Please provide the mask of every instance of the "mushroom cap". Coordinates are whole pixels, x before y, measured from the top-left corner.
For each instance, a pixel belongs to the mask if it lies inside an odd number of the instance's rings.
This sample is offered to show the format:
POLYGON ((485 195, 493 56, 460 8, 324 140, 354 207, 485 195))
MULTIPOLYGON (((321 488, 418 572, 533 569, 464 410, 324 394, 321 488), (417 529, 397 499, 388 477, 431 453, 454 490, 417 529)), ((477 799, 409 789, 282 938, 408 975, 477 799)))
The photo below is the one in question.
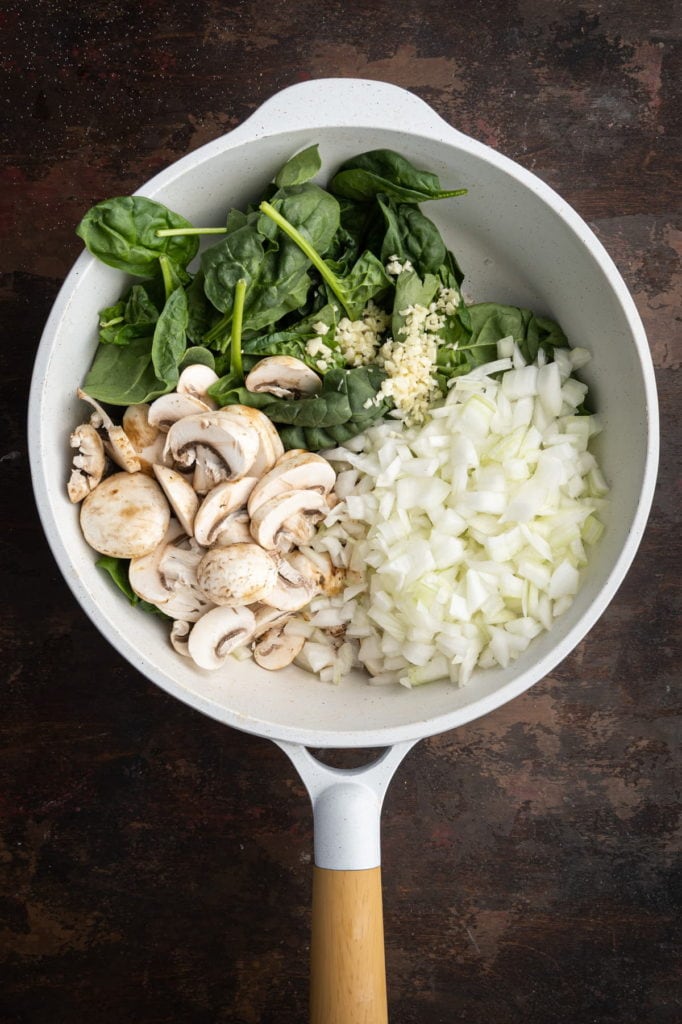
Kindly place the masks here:
POLYGON ((248 503, 249 514, 253 516, 257 508, 266 501, 277 495, 293 489, 300 490, 316 490, 326 495, 333 489, 336 478, 335 471, 329 462, 318 454, 302 450, 296 450, 294 454, 286 452, 270 470, 261 477, 251 493, 248 503))
POLYGON ((189 395, 199 399, 208 405, 212 409, 216 408, 216 403, 207 393, 209 387, 219 379, 218 374, 211 368, 203 364, 197 363, 187 366, 180 375, 176 387, 177 393, 189 395))
POLYGON ((318 491, 293 489, 276 495, 257 507, 251 517, 251 532, 254 539, 260 546, 270 550, 275 550, 282 539, 281 535, 286 535, 286 521, 302 513, 321 516, 326 508, 325 496, 318 491))
POLYGON ((95 427, 90 424, 82 424, 70 434, 70 446, 77 450, 73 457, 71 474, 67 487, 68 496, 73 503, 81 502, 100 482, 104 473, 106 462, 103 442, 95 427))
POLYGON ((207 612, 194 624, 188 639, 188 650, 191 657, 200 668, 211 670, 219 668, 225 661, 231 652, 248 641, 255 625, 254 615, 248 608, 216 607, 207 612))
POLYGON ((159 464, 154 464, 153 469, 154 475, 161 486, 171 507, 181 524, 186 534, 192 537, 195 517, 199 506, 199 499, 193 488, 182 475, 170 468, 159 464))
POLYGON ((260 434, 254 427, 232 418, 221 416, 221 410, 214 412, 185 416, 170 427, 167 436, 165 451, 181 468, 195 466, 194 489, 202 493, 226 479, 234 480, 246 475, 252 467, 260 446, 260 434))
POLYGON ((278 563, 276 557, 254 543, 236 543, 225 547, 214 547, 204 555, 197 569, 198 584, 205 595, 217 605, 234 607, 251 604, 263 600, 276 584, 278 575, 278 563))
POLYGON ((178 619, 173 621, 170 633, 170 640, 171 644, 177 653, 190 658, 188 639, 191 628, 191 624, 184 620, 178 619))
POLYGON ((203 400, 193 395, 172 392, 156 399, 151 404, 148 416, 148 422, 163 432, 167 432, 174 423, 185 417, 211 411, 211 407, 203 400))
POLYGON ((270 419, 258 409, 237 404, 225 406, 218 411, 218 415, 224 419, 238 422, 257 431, 260 439, 258 450, 250 471, 251 475, 261 476, 275 465, 276 461, 284 452, 283 444, 276 428, 270 419))
POLYGON ((266 392, 282 398, 294 398, 304 395, 317 394, 322 388, 322 379, 302 361, 294 357, 283 355, 265 357, 254 365, 245 380, 245 387, 253 393, 266 392))
POLYGON ((264 669, 273 670, 278 670, 287 666, 293 661, 300 652, 305 642, 305 637, 288 634, 283 631, 283 624, 271 628, 263 634, 253 648, 253 656, 256 663, 264 669))
POLYGON ((147 554, 131 558, 128 572, 129 580, 132 589, 138 597, 155 605, 160 606, 171 598, 172 590, 171 583, 160 570, 160 562, 167 546, 183 534, 183 529, 178 521, 171 518, 169 525, 164 536, 155 549, 147 554))
POLYGON ((146 402, 127 407, 122 418, 122 427, 131 443, 139 460, 141 470, 149 475, 153 473, 153 464, 162 462, 165 436, 157 426, 149 423, 148 417, 150 406, 146 402))
POLYGON ((127 474, 123 471, 105 479, 84 500, 81 506, 80 522, 84 538, 90 546, 100 553, 112 557, 131 558, 147 554, 154 550, 164 537, 170 521, 170 512, 167 500, 156 481, 142 473, 127 474))
POLYGON ((216 542, 222 532, 227 529, 231 520, 244 510, 246 510, 248 497, 258 481, 256 477, 250 475, 237 480, 223 482, 210 490, 201 503, 195 517, 194 524, 195 535, 198 542, 207 547, 216 542))
POLYGON ((275 586, 259 600, 264 604, 284 612, 293 612, 298 611, 307 606, 315 595, 321 591, 317 581, 312 574, 305 574, 298 571, 284 556, 280 561, 275 586))

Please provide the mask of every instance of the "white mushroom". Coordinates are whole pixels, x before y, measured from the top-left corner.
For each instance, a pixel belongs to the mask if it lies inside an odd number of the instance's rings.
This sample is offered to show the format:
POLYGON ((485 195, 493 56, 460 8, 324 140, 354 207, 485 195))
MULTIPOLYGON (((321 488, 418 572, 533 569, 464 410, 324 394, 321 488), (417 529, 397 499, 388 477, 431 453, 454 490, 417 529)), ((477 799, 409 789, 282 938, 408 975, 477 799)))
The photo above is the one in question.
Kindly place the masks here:
POLYGON ((278 459, 284 452, 284 447, 278 432, 271 420, 260 410, 246 406, 235 404, 226 406, 218 411, 218 415, 226 420, 232 420, 257 431, 259 436, 259 448, 251 468, 251 474, 259 477, 273 467, 278 459))
POLYGON ((172 592, 172 584, 160 570, 160 563, 167 546, 179 537, 184 535, 182 527, 176 519, 171 519, 167 530, 161 541, 154 550, 146 554, 131 559, 128 571, 129 582, 135 594, 142 599, 159 607, 171 598, 172 592))
POLYGON ((319 592, 327 596, 335 596, 342 592, 344 588, 354 581, 359 582, 361 578, 360 574, 352 572, 342 566, 335 566, 329 554, 308 548, 304 550, 294 550, 287 557, 288 562, 300 573, 310 578, 316 585, 319 592))
POLYGON ((292 619, 292 613, 275 608, 262 602, 257 602, 249 606, 254 615, 255 625, 251 638, 256 639, 271 628, 276 625, 283 627, 292 619))
POLYGON ((253 656, 256 663, 264 669, 273 670, 278 670, 291 664, 300 652, 305 642, 305 637, 285 633, 282 625, 273 627, 263 634, 253 648, 253 656))
POLYGON ((77 392, 78 397, 85 401, 93 407, 94 412, 91 416, 90 421, 93 427, 104 430, 106 435, 104 443, 105 450, 111 459, 122 469, 129 473, 137 473, 141 468, 139 459, 133 445, 122 427, 115 424, 104 410, 100 404, 79 388, 77 392))
POLYGON ((190 394, 180 394, 172 392, 156 399, 150 406, 148 417, 149 424, 166 434, 172 425, 182 418, 211 411, 211 406, 206 402, 190 394))
POLYGON ((213 547, 225 547, 237 543, 251 543, 253 540, 250 530, 250 521, 248 515, 245 511, 240 511, 229 517, 225 522, 223 526, 213 542, 213 547))
POLYGON ((150 423, 148 418, 150 407, 146 402, 127 407, 122 418, 122 426, 125 433, 134 448, 140 463, 141 470, 151 476, 153 464, 162 462, 165 437, 158 427, 150 423))
POLYGON ((215 604, 198 585, 197 569, 206 551, 194 539, 182 534, 165 546, 159 561, 159 573, 171 595, 158 607, 172 618, 193 622, 198 619, 215 604))
POLYGON ((245 387, 254 393, 266 392, 281 398, 297 398, 304 395, 317 394, 322 388, 322 379, 301 360, 288 356, 270 356, 264 358, 255 364, 245 379, 245 387))
POLYGON ((103 442, 95 427, 90 424, 82 424, 73 431, 70 436, 70 446, 76 450, 72 462, 72 471, 67 486, 68 496, 73 503, 77 503, 83 500, 100 482, 104 473, 106 461, 103 442))
POLYGON ((154 475, 161 486, 171 507, 181 524, 186 534, 192 537, 194 530, 194 521, 199 505, 199 499, 193 488, 182 475, 166 466, 154 464, 153 469, 154 475))
POLYGON ((312 599, 320 590, 317 581, 313 576, 302 573, 295 568, 285 557, 280 560, 275 586, 260 598, 263 603, 281 611, 294 612, 300 610, 309 604, 312 599))
POLYGON ((249 515, 253 516, 257 508, 272 497, 294 489, 301 490, 315 490, 327 496, 333 487, 336 479, 335 471, 327 460, 317 454, 303 450, 284 453, 270 470, 262 476, 251 493, 248 504, 249 515))
MULTIPOLYGON (((217 542, 221 543, 220 538, 221 534, 231 529, 235 522, 248 522, 248 514, 245 516, 248 497, 258 481, 255 476, 247 476, 235 481, 225 481, 210 490, 201 503, 195 517, 194 524, 195 535, 199 543, 207 547, 217 542)), ((251 539, 247 524, 247 540, 251 539)))
POLYGON ((170 635, 170 640, 171 644, 177 653, 189 658, 190 656, 188 641, 191 625, 189 622, 182 620, 175 620, 172 625, 170 635))
POLYGON ((326 507, 325 496, 318 491, 308 490, 288 490, 271 498, 259 506, 251 516, 251 532, 253 537, 261 547, 271 550, 275 549, 288 550, 295 539, 287 529, 287 522, 301 513, 314 520, 319 520, 323 515, 326 507))
POLYGON ((198 493, 205 493, 225 479, 235 480, 247 475, 253 465, 260 446, 260 434, 251 426, 247 426, 233 418, 222 417, 219 409, 217 412, 186 416, 174 423, 168 431, 165 452, 179 469, 194 467, 193 486, 198 493))
POLYGON ((223 664, 231 652, 245 643, 250 639, 255 623, 253 613, 247 608, 217 607, 204 614, 194 625, 189 636, 188 643, 189 654, 199 667, 209 670, 217 669, 223 664))
POLYGON ((187 366, 181 373, 175 390, 180 394, 185 394, 199 399, 213 409, 217 408, 215 401, 208 394, 208 388, 220 378, 209 366, 197 363, 187 366))
POLYGON ((235 607, 264 600, 277 584, 278 572, 278 558, 254 543, 237 543, 226 547, 214 547, 205 554, 197 568, 197 579, 202 592, 216 605, 235 607))
POLYGON ((84 500, 81 506, 80 522, 84 537, 88 544, 100 553, 112 557, 131 558, 149 553, 154 550, 163 538, 169 525, 170 511, 165 496, 156 481, 141 473, 117 473, 101 482, 84 500))

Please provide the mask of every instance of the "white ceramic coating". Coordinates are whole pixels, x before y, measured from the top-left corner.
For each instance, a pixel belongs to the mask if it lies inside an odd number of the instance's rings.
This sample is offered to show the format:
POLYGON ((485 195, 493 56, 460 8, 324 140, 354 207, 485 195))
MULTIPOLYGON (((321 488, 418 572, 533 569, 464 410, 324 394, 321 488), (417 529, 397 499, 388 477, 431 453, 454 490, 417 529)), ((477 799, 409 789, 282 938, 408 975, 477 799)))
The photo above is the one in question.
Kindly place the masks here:
POLYGON ((94 565, 94 557, 81 538, 77 511, 65 496, 70 454, 66 438, 86 411, 74 396, 95 351, 97 311, 119 296, 123 277, 85 254, 78 259, 59 294, 44 331, 36 361, 29 408, 29 434, 34 490, 43 525, 58 565, 86 613, 111 644, 139 671, 185 703, 238 729, 282 741, 314 747, 378 747, 445 731, 490 711, 519 694, 553 669, 585 635, 612 599, 632 561, 644 530, 653 494, 658 456, 657 399, 648 345, 636 308, 610 257, 581 218, 542 181, 512 161, 453 129, 417 97, 392 85, 364 80, 324 79, 293 86, 276 95, 235 131, 193 152, 151 180, 140 191, 163 202, 198 224, 222 224, 227 209, 256 197, 282 163, 297 150, 318 142, 326 176, 344 157, 384 146, 439 174, 444 187, 468 187, 468 197, 429 204, 426 211, 438 224, 466 273, 465 290, 476 299, 523 304, 558 318, 573 344, 587 346, 595 357, 584 373, 604 425, 597 452, 611 486, 612 513, 574 605, 509 668, 479 672, 464 689, 437 683, 414 690, 369 686, 361 674, 338 687, 322 683, 299 669, 270 674, 249 662, 234 662, 214 674, 198 670, 171 649, 164 624, 131 609, 94 565))

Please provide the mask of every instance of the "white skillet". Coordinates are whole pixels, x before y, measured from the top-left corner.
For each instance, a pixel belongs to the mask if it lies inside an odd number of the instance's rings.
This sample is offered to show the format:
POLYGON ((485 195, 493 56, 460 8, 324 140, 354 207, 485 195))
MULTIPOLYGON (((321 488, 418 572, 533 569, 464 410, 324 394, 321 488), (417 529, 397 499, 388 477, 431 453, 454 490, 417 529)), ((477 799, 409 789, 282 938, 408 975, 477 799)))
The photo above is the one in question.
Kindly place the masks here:
POLYGON ((641 540, 653 495, 658 459, 657 402, 652 364, 641 320, 618 270, 590 229, 554 191, 522 167, 452 128, 418 97, 389 84, 363 80, 324 79, 293 86, 274 96, 237 129, 185 157, 149 181, 139 192, 162 201, 197 224, 221 224, 229 205, 240 206, 257 196, 285 160, 301 148, 318 142, 326 174, 345 157, 374 148, 391 148, 439 175, 444 187, 468 187, 468 197, 426 205, 466 272, 466 290, 478 300, 495 300, 530 307, 558 318, 574 344, 587 346, 594 356, 584 375, 604 425, 597 453, 611 486, 612 512, 573 606, 510 667, 478 673, 462 690, 443 682, 408 691, 400 687, 371 687, 360 674, 338 687, 322 684, 297 668, 272 675, 247 662, 210 675, 191 667, 170 648, 163 625, 130 609, 100 573, 81 536, 75 511, 66 498, 68 432, 83 414, 74 394, 91 360, 96 338, 97 311, 119 296, 122 276, 82 254, 66 279, 46 325, 35 364, 29 411, 29 438, 35 495, 46 534, 62 573, 94 625, 135 668, 175 697, 232 727, 275 740, 288 754, 308 788, 314 808, 315 846, 311 1020, 316 1024, 380 1024, 387 1019, 381 905, 379 818, 384 793, 398 764, 416 740, 454 728, 489 712, 523 692, 555 667, 593 626, 621 584, 641 540), (324 766, 306 748, 387 748, 379 760, 367 767, 343 771, 324 766))

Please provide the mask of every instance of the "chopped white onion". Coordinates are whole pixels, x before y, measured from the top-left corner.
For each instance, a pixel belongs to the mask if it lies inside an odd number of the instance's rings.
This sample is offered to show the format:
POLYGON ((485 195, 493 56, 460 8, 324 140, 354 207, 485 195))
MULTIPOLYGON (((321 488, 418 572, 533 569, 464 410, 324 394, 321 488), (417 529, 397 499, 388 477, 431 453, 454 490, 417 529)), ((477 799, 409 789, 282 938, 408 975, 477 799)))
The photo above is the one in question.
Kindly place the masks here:
POLYGON ((597 417, 577 414, 587 388, 570 374, 590 358, 584 349, 556 349, 553 363, 544 356, 528 366, 511 338, 497 345, 498 360, 454 380, 444 403, 433 409, 423 427, 408 427, 390 420, 377 424, 347 445, 324 454, 339 471, 336 495, 343 499, 320 527, 310 546, 310 554, 329 552, 335 564, 347 566, 361 577, 336 598, 317 597, 311 606, 307 626, 291 626, 307 638, 297 661, 336 683, 357 664, 367 669, 372 685, 400 684, 410 688, 441 678, 465 684, 475 669, 508 665, 571 604, 581 582, 581 570, 587 561, 586 548, 598 541, 604 529, 600 517, 609 487, 587 443, 600 428, 597 417), (341 627, 346 638, 339 652, 325 635, 324 628, 341 627))

